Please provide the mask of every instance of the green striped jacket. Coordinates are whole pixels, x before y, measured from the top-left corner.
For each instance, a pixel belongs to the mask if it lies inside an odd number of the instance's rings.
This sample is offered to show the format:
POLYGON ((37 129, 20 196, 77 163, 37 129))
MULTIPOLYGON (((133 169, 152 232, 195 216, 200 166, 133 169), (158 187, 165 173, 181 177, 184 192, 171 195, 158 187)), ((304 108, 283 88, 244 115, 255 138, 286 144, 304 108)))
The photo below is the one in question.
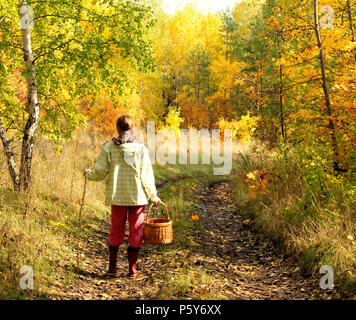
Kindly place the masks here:
POLYGON ((103 180, 108 174, 105 196, 105 203, 107 206, 114 205, 131 206, 146 205, 149 199, 155 202, 159 200, 156 189, 154 175, 151 162, 147 148, 143 144, 133 143, 127 143, 117 146, 111 141, 104 144, 103 148, 96 162, 95 169, 88 172, 86 176, 89 180, 96 181, 103 180))

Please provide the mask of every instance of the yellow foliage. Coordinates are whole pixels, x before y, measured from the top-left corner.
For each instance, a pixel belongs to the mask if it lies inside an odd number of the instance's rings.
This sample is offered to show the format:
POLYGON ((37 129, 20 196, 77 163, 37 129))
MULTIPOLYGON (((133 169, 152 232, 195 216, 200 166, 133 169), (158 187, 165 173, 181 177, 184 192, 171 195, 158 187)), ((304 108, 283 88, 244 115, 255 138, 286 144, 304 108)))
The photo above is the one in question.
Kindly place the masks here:
POLYGON ((239 137, 243 142, 248 142, 250 139, 253 133, 257 128, 258 122, 260 121, 260 117, 258 117, 250 116, 250 113, 247 113, 247 115, 241 117, 240 120, 228 121, 221 119, 219 120, 218 125, 221 130, 229 129, 232 130, 232 135, 235 139, 235 137, 239 137))
POLYGON ((181 113, 180 108, 177 109, 173 107, 171 107, 170 106, 169 111, 165 119, 165 121, 164 128, 173 131, 177 137, 179 135, 179 131, 180 125, 184 120, 181 116, 181 113))

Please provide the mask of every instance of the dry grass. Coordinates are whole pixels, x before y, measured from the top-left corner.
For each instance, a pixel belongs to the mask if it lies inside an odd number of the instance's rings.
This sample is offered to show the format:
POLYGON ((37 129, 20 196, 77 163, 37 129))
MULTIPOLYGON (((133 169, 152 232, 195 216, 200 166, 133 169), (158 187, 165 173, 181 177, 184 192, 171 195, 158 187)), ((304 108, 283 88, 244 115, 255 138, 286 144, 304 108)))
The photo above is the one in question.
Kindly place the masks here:
MULTIPOLYGON (((337 181, 333 178, 320 173, 321 178, 314 177, 313 167, 309 172, 303 171, 299 157, 292 153, 286 158, 273 154, 262 146, 256 146, 248 152, 241 154, 235 194, 235 201, 238 207, 250 217, 255 223, 255 227, 284 246, 288 251, 296 256, 306 271, 312 273, 319 273, 319 268, 323 265, 330 265, 334 268, 338 287, 340 291, 355 292, 356 288, 356 203, 352 197, 355 187, 346 179, 337 181), (269 171, 265 179, 266 189, 262 192, 257 194, 256 198, 252 198, 245 180, 247 174, 256 170, 262 171, 266 169, 269 171), (311 175, 316 181, 315 185, 306 181, 305 176, 311 175), (314 186, 318 183, 322 186, 320 190, 314 186)), ((319 174, 315 168, 315 176, 319 174)))
MULTIPOLYGON (((71 277, 71 270, 75 264, 76 257, 75 244, 78 237, 77 220, 83 189, 84 178, 82 174, 83 168, 91 166, 101 147, 100 141, 93 141, 88 133, 83 132, 78 134, 75 140, 64 145, 60 153, 43 137, 38 138, 35 150, 33 168, 33 177, 31 190, 26 194, 17 194, 13 192, 10 178, 7 171, 7 165, 5 159, 1 156, 0 165, 0 231, 0 298, 46 298, 55 288, 56 284, 65 285, 65 280, 71 277), (21 290, 19 283, 22 276, 20 269, 23 265, 31 266, 34 271, 34 290, 21 290)), ((88 184, 86 199, 86 216, 84 220, 90 225, 90 220, 104 214, 105 209, 102 203, 104 189, 95 184, 88 184)), ((18 144, 15 148, 17 155, 20 149, 18 144)), ((84 234, 90 231, 85 229, 84 234)))

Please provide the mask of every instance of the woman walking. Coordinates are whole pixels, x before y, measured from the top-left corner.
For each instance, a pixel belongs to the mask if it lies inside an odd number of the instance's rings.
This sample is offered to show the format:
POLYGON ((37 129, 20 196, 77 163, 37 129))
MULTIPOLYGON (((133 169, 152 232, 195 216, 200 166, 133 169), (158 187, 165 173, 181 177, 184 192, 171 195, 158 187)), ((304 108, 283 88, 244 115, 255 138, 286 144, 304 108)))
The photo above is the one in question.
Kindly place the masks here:
POLYGON ((132 132, 132 127, 133 121, 128 115, 119 117, 116 124, 119 136, 104 144, 103 148, 96 162, 95 170, 85 169, 84 174, 89 180, 96 181, 102 180, 108 175, 108 182, 106 186, 105 204, 111 207, 111 228, 109 236, 109 263, 108 274, 113 275, 117 274, 117 257, 119 246, 124 242, 126 223, 127 219, 129 223, 129 236, 128 240, 129 244, 127 251, 129 267, 129 276, 137 276, 136 264, 140 248, 142 244, 142 229, 144 221, 144 209, 150 199, 155 204, 159 204, 160 200, 157 194, 152 166, 147 148, 143 145, 133 141, 132 132))

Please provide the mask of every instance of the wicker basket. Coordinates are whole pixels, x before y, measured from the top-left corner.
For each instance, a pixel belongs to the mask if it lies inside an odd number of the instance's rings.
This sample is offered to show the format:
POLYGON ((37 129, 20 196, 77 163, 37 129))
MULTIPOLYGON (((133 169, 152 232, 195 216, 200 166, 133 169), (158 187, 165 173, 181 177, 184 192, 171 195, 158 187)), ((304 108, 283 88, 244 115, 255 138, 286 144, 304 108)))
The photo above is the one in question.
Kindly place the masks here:
POLYGON ((173 236, 172 221, 170 218, 167 207, 164 203, 161 202, 165 209, 167 215, 167 219, 163 219, 159 218, 151 219, 148 218, 151 212, 153 204, 149 207, 145 220, 143 232, 143 238, 145 242, 150 245, 159 245, 170 244, 173 240, 173 236))

